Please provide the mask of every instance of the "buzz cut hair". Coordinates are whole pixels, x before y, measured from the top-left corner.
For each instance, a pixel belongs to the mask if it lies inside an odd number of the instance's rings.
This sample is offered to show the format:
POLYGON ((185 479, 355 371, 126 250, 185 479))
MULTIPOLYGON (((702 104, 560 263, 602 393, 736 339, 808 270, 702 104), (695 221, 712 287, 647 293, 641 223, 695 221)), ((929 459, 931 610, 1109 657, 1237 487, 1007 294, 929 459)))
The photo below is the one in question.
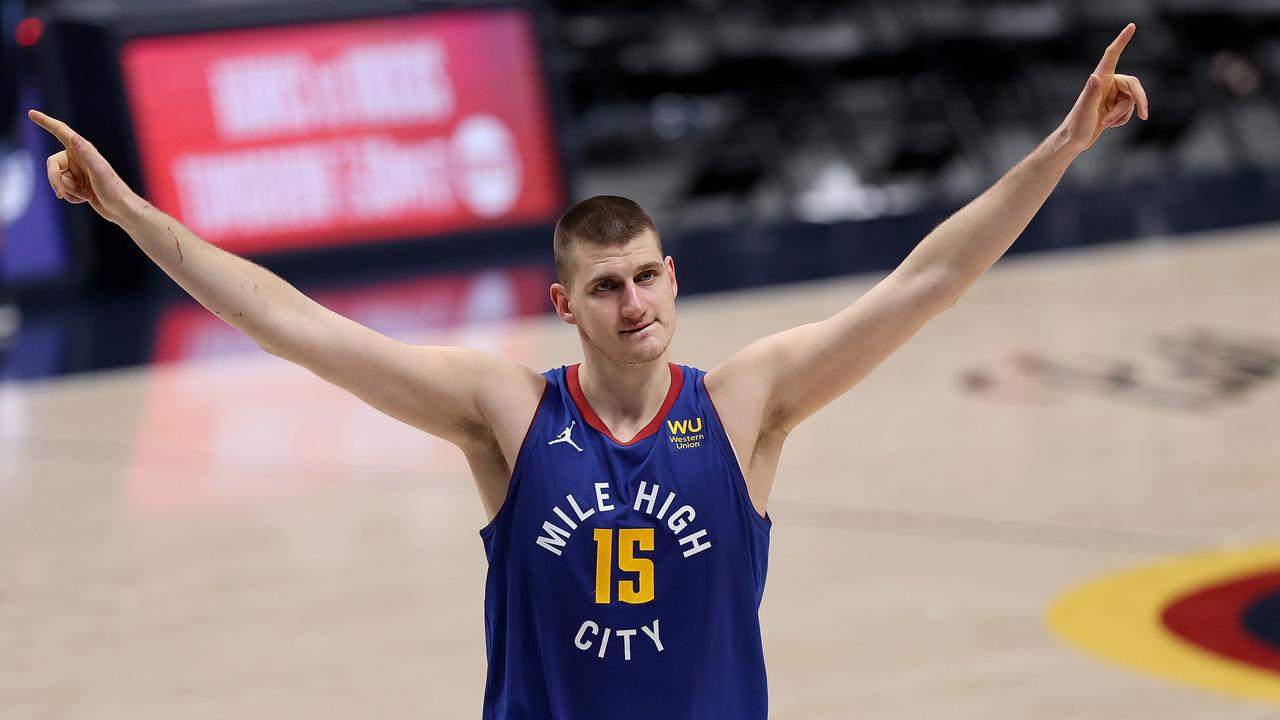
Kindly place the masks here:
POLYGON ((615 247, 623 245, 647 231, 651 233, 657 241, 659 253, 663 253, 661 238, 651 218, 639 204, 625 197, 606 195, 598 195, 579 202, 564 213, 558 221, 554 230, 553 251, 557 282, 570 289, 573 271, 572 255, 573 249, 581 244, 597 247, 615 247))

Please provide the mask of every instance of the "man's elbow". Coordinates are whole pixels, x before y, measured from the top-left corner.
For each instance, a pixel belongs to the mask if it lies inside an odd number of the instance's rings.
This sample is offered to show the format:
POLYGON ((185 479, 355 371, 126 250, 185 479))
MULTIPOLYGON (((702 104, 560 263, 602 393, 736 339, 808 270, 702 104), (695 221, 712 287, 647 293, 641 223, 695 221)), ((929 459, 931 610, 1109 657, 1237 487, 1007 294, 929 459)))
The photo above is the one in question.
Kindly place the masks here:
POLYGON ((940 313, 954 306, 972 283, 951 273, 943 270, 921 272, 914 278, 917 295, 926 306, 933 308, 936 313, 940 313))
POLYGON ((940 311, 944 311, 949 309, 955 305, 963 295, 964 291, 958 291, 944 294, 942 300, 942 305, 940 311))

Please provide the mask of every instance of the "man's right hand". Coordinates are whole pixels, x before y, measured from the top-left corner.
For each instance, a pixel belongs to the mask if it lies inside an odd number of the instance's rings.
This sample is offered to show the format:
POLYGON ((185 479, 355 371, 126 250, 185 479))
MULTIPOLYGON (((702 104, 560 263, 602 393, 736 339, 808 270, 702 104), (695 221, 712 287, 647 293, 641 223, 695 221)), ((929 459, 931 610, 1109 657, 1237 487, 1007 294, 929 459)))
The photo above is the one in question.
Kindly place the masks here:
POLYGON ((136 196, 121 179, 93 145, 74 131, 65 123, 36 110, 29 110, 29 118, 56 137, 65 148, 47 159, 47 174, 51 186, 58 197, 74 204, 87 202, 104 218, 116 224, 136 196))

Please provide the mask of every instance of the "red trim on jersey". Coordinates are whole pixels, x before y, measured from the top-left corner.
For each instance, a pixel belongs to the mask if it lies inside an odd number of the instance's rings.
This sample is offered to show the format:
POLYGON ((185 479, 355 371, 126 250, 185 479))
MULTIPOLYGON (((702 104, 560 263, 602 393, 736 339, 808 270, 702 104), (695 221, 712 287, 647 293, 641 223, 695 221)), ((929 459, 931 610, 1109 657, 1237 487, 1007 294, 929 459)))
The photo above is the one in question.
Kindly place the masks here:
POLYGON ((586 423, 619 445, 628 446, 653 435, 659 430, 662 421, 674 405, 683 385, 683 372, 680 366, 669 362, 670 378, 669 389, 662 405, 655 417, 633 438, 627 442, 622 442, 615 437, 589 404, 581 389, 578 376, 579 363, 567 368, 567 382, 570 395, 586 423))

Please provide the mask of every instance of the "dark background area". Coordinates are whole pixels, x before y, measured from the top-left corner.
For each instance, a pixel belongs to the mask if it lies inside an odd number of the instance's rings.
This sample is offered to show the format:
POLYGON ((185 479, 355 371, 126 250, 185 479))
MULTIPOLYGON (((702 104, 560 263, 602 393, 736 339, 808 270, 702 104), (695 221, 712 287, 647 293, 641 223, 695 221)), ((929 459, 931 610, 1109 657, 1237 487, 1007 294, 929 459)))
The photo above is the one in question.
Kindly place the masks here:
MULTIPOLYGON (((728 2, 720 0, 594 3, 562 0, 536 5, 570 202, 598 193, 632 196, 652 213, 681 268, 682 292, 707 292, 892 268, 936 224, 986 188, 1058 126, 1105 47, 1130 20, 1139 25, 1119 70, 1140 77, 1151 101, 1151 119, 1108 132, 1074 166, 1012 253, 1170 236, 1206 229, 1276 220, 1280 210, 1280 2, 1169 1, 1063 2, 907 0, 728 2)), ((123 33, 183 27, 254 25, 485 4, 398 2, 366 4, 285 1, 201 3, 197 8, 153 0, 37 3, 1 0, 4 46, 0 88, 0 147, 7 154, 20 144, 26 100, 36 97, 91 138, 127 179, 140 176, 118 72, 109 62, 123 33), (23 48, 18 24, 28 17, 42 20, 43 35, 23 48)), ((61 205, 57 225, 69 259, 57 275, 10 282, 0 293, 0 376, 23 377, 133 364, 151 358, 157 319, 184 296, 117 230, 83 208, 61 205), (60 340, 36 363, 28 358, 35 328, 60 340)), ((466 273, 540 262, 550 267, 550 224, 440 238, 410 238, 374 246, 254 258, 308 292, 353 289, 440 273, 466 273)))

